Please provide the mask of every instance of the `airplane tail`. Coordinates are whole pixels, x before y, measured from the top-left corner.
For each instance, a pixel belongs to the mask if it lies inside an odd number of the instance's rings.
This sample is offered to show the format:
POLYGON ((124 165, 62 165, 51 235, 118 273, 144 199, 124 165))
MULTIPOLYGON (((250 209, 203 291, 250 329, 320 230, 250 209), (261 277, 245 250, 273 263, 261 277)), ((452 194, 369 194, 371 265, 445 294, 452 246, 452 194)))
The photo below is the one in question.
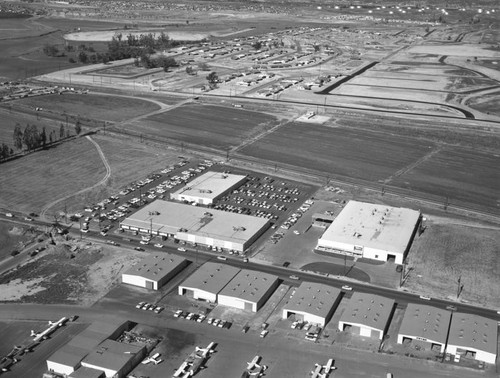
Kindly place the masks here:
POLYGON ((36 332, 33 330, 31 330, 31 336, 36 336, 36 332))

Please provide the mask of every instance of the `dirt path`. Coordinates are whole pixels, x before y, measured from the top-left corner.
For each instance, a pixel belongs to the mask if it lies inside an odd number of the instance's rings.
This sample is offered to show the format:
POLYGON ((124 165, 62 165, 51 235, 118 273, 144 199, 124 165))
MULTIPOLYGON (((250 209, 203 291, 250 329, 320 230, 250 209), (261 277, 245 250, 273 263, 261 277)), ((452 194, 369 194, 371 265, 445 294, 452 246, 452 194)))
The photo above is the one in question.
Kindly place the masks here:
POLYGON ((95 146, 106 169, 106 175, 97 183, 91 186, 78 191, 78 192, 65 196, 54 201, 48 204, 43 207, 40 214, 40 218, 45 221, 49 221, 46 216, 47 211, 58 203, 66 200, 70 198, 83 193, 91 190, 99 186, 104 184, 109 178, 111 174, 111 168, 101 148, 89 135, 85 137, 95 146))

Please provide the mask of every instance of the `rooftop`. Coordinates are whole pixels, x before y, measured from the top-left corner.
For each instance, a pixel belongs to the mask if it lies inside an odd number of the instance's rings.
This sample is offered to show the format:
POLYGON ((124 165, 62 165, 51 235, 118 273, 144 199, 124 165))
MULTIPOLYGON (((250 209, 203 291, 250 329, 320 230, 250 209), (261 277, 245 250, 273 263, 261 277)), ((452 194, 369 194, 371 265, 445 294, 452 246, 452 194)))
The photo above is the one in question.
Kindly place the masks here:
POLYGON ((223 289, 219 294, 225 296, 238 298, 245 301, 252 302, 258 302, 265 293, 275 284, 279 277, 269 274, 250 270, 242 269, 223 289))
POLYGON ((227 265, 208 262, 203 265, 183 282, 180 286, 202 290, 210 293, 217 294, 226 286, 228 282, 234 278, 239 273, 240 269, 227 265))
POLYGON ((175 234, 181 230, 188 233, 207 237, 235 242, 244 243, 252 237, 268 223, 267 219, 195 206, 171 202, 160 200, 156 200, 136 212, 122 222, 125 225, 168 234, 175 234))
POLYGON ((100 378, 105 377, 105 375, 104 371, 86 367, 80 366, 77 370, 72 373, 71 372, 70 378, 100 378))
POLYGON ((76 368, 89 352, 89 350, 85 348, 80 347, 73 345, 66 345, 59 349, 50 356, 46 361, 76 368))
POLYGON ((323 284, 306 282, 302 282, 293 295, 284 306, 285 309, 290 311, 307 313, 324 318, 327 317, 341 293, 339 289, 329 286, 323 284))
POLYGON ((468 349, 472 348, 497 355, 497 346, 498 328, 497 321, 477 315, 455 312, 452 318, 449 334, 448 343, 450 345, 462 346, 468 349))
POLYGON ((152 253, 133 266, 123 274, 143 277, 156 282, 174 270, 180 265, 185 263, 186 259, 180 256, 164 253, 152 253))
POLYGON ((399 332, 400 334, 424 338, 430 341, 438 342, 442 344, 446 343, 451 316, 451 312, 449 311, 426 305, 422 305, 410 303, 405 312, 399 332))
POLYGON ((346 308, 340 319, 341 322, 360 324, 364 326, 379 330, 384 330, 391 314, 395 301, 391 299, 381 296, 357 292, 354 292, 348 303, 346 308))
POLYGON ((135 354, 140 352, 145 346, 138 346, 126 343, 122 343, 107 339, 100 344, 91 352, 86 356, 82 362, 86 364, 111 370, 118 371, 133 358, 135 354))
POLYGON ((404 253, 407 247, 419 218, 421 213, 414 210, 360 202, 356 201, 349 201, 344 208, 325 232, 321 238, 321 240, 338 242, 353 245, 358 245, 393 252, 404 253))
POLYGON ((183 195, 199 197, 210 199, 213 199, 222 194, 234 186, 246 180, 246 176, 242 175, 229 174, 220 172, 208 171, 189 182, 182 188, 173 193, 172 196, 178 196, 183 195))

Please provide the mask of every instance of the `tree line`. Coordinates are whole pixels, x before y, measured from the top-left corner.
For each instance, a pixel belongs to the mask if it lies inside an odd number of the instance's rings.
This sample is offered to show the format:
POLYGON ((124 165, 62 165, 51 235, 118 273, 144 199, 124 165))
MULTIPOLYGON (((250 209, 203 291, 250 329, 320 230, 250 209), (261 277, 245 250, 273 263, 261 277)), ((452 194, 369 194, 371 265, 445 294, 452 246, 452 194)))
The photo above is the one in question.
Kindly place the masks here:
MULTIPOLYGON (((37 125, 33 124, 26 124, 23 131, 21 124, 16 123, 13 133, 13 145, 18 151, 26 150, 30 152, 39 148, 44 148, 48 145, 71 136, 70 128, 61 123, 58 131, 54 130, 47 132, 44 126, 40 131, 37 125)), ((15 153, 12 147, 9 147, 5 142, 0 147, 0 160, 5 160, 14 155, 15 153)), ((78 119, 74 126, 75 134, 77 135, 81 133, 82 129, 80 121, 78 119)))

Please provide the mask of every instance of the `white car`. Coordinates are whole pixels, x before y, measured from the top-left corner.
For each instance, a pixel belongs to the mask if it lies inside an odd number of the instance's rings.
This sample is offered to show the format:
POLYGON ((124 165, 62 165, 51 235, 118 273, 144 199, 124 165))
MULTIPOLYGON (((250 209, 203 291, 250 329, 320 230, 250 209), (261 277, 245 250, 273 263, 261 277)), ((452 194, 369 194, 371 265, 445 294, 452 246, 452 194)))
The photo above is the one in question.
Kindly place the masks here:
POLYGON ((351 291, 353 290, 352 287, 351 287, 347 285, 344 285, 343 284, 342 289, 347 291, 351 291))
POLYGON ((227 261, 227 257, 223 256, 217 256, 217 259, 225 261, 226 259, 227 261))
POLYGON ((181 247, 180 247, 176 249, 179 251, 184 252, 187 250, 185 248, 181 247))
POLYGON ((260 337, 262 338, 266 337, 269 332, 268 330, 263 330, 262 332, 261 330, 260 337))
POLYGON ((140 244, 144 245, 148 245, 149 243, 149 241, 143 240, 142 241, 141 239, 140 244))
POLYGON ((178 310, 174 313, 174 317, 178 318, 179 317, 182 315, 183 311, 182 310, 178 310))
POLYGON ((163 244, 158 243, 154 244, 154 247, 158 248, 162 248, 165 246, 161 245, 163 244))
POLYGON ((427 296, 421 295, 420 294, 420 299, 427 300, 431 300, 431 298, 427 296))
POLYGON ((294 230, 293 233, 297 235, 301 234, 300 233, 298 230, 294 230))
POLYGON ((299 280, 300 278, 299 277, 295 275, 290 275, 292 276, 289 276, 290 279, 299 280))

